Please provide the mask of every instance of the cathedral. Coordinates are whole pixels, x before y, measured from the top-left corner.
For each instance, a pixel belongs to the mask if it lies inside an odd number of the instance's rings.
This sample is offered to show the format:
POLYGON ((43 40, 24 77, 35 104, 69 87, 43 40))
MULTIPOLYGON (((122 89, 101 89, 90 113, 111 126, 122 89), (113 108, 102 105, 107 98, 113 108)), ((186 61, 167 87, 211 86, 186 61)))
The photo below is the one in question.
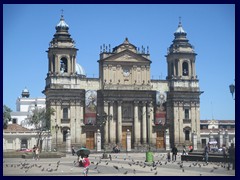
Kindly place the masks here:
POLYGON ((98 60, 99 68, 99 78, 88 78, 82 66, 76 62, 77 52, 78 50, 69 32, 69 27, 62 14, 59 23, 55 26, 56 31, 47 51, 48 59, 48 71, 46 79, 46 85, 43 91, 46 97, 46 107, 55 109, 55 113, 51 116, 50 129, 52 137, 52 147, 64 148, 66 144, 66 136, 69 131, 71 137, 71 145, 78 147, 84 146, 90 149, 96 149, 97 139, 97 133, 100 132, 101 136, 101 149, 110 149, 117 144, 122 149, 126 149, 126 136, 129 131, 131 135, 131 149, 139 149, 149 147, 159 149, 164 149, 166 145, 165 139, 166 133, 169 133, 169 138, 170 148, 174 145, 180 146, 193 144, 193 133, 196 137, 197 146, 200 146, 200 96, 199 81, 196 74, 196 69, 195 65, 196 55, 194 48, 189 42, 187 38, 187 34, 184 30, 180 21, 174 35, 174 39, 167 52, 166 57, 168 74, 165 80, 154 80, 150 78, 151 63, 149 51, 148 47, 140 49, 135 46, 126 37, 123 41, 123 43, 113 48, 105 45, 101 46, 100 56, 98 60))

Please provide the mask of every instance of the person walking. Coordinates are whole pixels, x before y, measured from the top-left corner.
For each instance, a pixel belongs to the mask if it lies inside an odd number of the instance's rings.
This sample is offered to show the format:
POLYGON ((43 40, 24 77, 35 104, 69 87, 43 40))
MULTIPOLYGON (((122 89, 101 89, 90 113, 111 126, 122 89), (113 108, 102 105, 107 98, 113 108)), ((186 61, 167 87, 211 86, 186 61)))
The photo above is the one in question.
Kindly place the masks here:
POLYGON ((227 149, 225 143, 222 148, 223 158, 223 160, 224 166, 226 162, 227 164, 227 149))
POLYGON ((73 157, 75 153, 75 151, 74 146, 71 147, 72 153, 73 157))
POLYGON ((35 144, 32 151, 33 151, 33 159, 36 159, 36 148, 37 148, 35 144))
POLYGON ((88 176, 88 174, 90 163, 89 158, 88 160, 88 155, 85 155, 83 159, 82 160, 82 161, 84 168, 83 172, 84 176, 88 176))
POLYGON ((210 148, 210 144, 209 143, 205 146, 204 150, 204 154, 205 162, 208 163, 208 160, 210 148))
POLYGON ((178 150, 175 145, 174 145, 172 149, 172 161, 176 161, 176 158, 178 150))
POLYGON ((182 155, 187 155, 186 148, 184 145, 183 148, 182 155))
POLYGON ((36 155, 36 158, 34 159, 39 160, 39 155, 40 151, 38 145, 36 148, 36 153, 35 151, 36 155))
POLYGON ((235 170, 235 150, 234 143, 231 143, 231 145, 228 151, 229 157, 229 166, 228 166, 230 170, 230 164, 232 164, 232 170, 235 170))

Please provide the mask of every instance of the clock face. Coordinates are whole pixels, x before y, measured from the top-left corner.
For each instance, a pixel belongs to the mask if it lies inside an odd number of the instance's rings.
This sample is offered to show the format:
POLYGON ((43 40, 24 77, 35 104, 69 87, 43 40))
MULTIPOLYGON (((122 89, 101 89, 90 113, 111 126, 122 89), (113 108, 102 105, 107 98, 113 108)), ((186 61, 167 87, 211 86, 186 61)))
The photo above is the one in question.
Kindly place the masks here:
POLYGON ((130 70, 128 68, 124 68, 126 69, 123 69, 123 75, 126 77, 130 75, 130 70))

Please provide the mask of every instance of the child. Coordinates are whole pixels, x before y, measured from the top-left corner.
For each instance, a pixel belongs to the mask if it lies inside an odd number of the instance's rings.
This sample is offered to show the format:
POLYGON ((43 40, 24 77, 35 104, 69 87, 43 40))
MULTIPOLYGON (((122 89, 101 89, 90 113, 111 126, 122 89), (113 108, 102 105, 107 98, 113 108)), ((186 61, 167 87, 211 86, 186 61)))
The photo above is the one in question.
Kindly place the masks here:
POLYGON ((89 158, 88 160, 88 155, 84 156, 84 157, 82 161, 84 167, 84 171, 83 172, 84 176, 87 176, 88 174, 90 163, 89 158))

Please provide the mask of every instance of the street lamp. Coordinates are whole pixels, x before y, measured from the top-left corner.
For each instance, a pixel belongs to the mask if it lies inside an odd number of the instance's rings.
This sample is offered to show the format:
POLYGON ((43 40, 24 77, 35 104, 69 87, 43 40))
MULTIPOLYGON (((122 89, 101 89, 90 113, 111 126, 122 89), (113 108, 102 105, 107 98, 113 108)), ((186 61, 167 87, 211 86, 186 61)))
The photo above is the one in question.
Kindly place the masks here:
MULTIPOLYGON (((106 121, 111 120, 112 120, 113 116, 110 114, 111 115, 107 115, 104 111, 104 114, 102 115, 97 114, 97 123, 96 123, 98 128, 101 129, 101 133, 102 132, 102 128, 103 128, 106 122, 106 121)), ((108 157, 108 155, 106 153, 106 145, 104 142, 104 151, 102 157, 103 159, 107 159, 108 157)))
MULTIPOLYGON (((233 94, 235 93, 235 86, 236 85, 233 84, 229 85, 230 93, 232 94, 232 98, 233 98, 233 94)), ((233 99, 234 101, 235 99, 236 98, 233 99)))
POLYGON ((58 124, 55 125, 56 137, 56 152, 58 148, 57 147, 57 137, 58 131, 60 127, 59 128, 58 124))

